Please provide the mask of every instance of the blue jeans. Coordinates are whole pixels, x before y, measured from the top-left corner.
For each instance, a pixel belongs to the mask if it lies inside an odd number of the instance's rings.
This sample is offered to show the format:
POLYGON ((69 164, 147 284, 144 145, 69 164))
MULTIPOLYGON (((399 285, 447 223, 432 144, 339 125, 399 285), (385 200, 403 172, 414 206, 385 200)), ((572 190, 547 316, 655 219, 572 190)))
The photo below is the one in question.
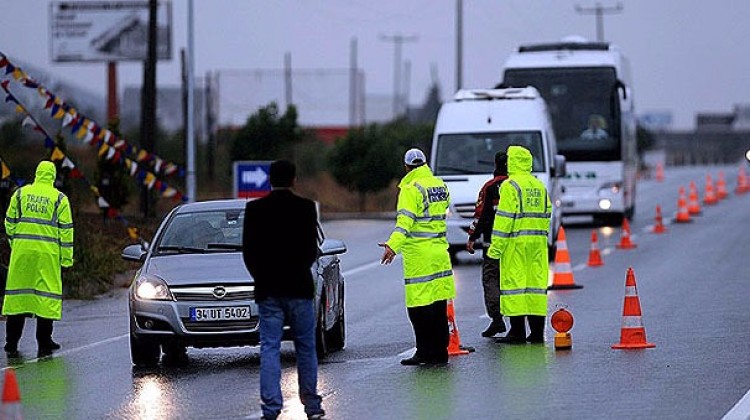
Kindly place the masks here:
POLYGON ((283 398, 280 383, 281 376, 280 347, 285 320, 290 327, 294 338, 297 366, 299 396, 307 415, 323 413, 321 406, 322 397, 317 394, 317 359, 315 337, 315 327, 316 323, 313 299, 275 298, 271 297, 258 302, 260 317, 261 361, 260 366, 260 386, 263 416, 269 418, 276 418, 283 408, 283 398))

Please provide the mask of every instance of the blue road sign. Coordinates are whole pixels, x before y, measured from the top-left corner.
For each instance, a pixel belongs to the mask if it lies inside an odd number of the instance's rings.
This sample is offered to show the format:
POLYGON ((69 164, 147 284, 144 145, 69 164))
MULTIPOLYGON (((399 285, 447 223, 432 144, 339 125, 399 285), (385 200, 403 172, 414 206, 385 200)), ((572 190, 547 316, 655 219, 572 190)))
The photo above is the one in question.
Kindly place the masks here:
POLYGON ((234 198, 254 198, 264 196, 271 192, 271 186, 269 180, 269 169, 272 161, 234 161, 234 198))

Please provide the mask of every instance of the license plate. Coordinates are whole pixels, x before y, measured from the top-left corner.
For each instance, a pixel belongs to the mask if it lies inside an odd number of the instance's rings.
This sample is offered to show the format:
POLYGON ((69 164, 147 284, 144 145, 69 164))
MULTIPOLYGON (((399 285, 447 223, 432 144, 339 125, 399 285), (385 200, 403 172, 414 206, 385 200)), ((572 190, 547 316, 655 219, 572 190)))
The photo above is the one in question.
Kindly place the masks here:
POLYGON ((234 306, 230 307, 216 307, 194 308, 190 308, 190 317, 192 321, 216 321, 239 320, 249 320, 251 317, 251 311, 249 306, 234 306))

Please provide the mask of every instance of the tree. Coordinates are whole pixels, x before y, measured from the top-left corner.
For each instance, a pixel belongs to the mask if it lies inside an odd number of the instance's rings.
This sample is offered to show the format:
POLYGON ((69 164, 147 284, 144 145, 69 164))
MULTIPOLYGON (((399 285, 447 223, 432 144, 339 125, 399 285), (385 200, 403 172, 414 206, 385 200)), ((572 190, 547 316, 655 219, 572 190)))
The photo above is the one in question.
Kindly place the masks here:
POLYGON ((403 173, 401 159, 404 149, 397 141, 390 137, 384 136, 382 130, 374 124, 365 128, 349 131, 346 137, 338 140, 330 154, 328 165, 332 175, 337 182, 351 191, 359 193, 359 203, 360 211, 364 211, 366 194, 379 191, 385 188, 395 179, 403 173))
POLYGON ((272 160, 282 158, 291 158, 293 154, 293 146, 305 139, 305 133, 298 125, 297 120, 298 116, 296 107, 289 105, 281 117, 276 103, 272 103, 260 109, 248 118, 247 122, 234 137, 230 155, 232 160, 272 160))

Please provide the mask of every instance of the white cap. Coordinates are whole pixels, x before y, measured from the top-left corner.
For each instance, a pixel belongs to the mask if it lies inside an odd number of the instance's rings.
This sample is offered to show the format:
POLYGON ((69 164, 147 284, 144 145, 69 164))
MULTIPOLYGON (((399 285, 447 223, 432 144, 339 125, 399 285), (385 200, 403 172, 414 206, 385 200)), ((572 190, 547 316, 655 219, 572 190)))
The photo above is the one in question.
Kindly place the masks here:
POLYGON ((404 164, 411 166, 416 166, 424 164, 427 162, 426 156, 421 150, 416 148, 413 148, 408 150, 405 154, 404 159, 404 164))

